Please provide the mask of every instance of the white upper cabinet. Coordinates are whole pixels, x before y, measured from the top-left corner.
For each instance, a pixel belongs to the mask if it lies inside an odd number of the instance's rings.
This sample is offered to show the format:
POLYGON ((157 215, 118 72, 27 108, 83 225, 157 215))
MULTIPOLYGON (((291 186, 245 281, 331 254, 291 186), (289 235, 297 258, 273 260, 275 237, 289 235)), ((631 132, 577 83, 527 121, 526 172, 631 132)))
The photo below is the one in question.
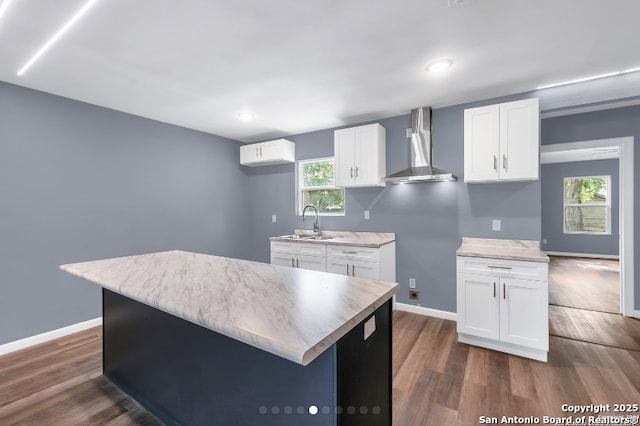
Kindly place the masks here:
POLYGON ((468 109, 464 110, 464 182, 485 182, 537 180, 539 176, 539 103, 537 98, 523 100, 468 109))
POLYGON ((356 127, 336 130, 334 134, 335 185, 339 187, 352 187, 385 186, 381 180, 386 174, 386 130, 378 123, 356 127))
POLYGON ((240 146, 240 164, 248 166, 262 166, 280 164, 291 163, 295 162, 295 144, 285 139, 280 139, 271 141, 240 146))

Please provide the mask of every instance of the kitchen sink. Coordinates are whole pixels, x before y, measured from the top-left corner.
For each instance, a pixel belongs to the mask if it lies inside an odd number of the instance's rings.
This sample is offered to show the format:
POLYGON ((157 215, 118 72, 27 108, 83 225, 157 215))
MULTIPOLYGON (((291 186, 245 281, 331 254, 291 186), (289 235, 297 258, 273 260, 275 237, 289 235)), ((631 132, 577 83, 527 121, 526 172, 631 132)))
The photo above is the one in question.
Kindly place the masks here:
POLYGON ((302 240, 328 240, 333 238, 334 237, 323 236, 305 235, 291 234, 289 235, 285 235, 278 237, 281 238, 287 239, 302 240))

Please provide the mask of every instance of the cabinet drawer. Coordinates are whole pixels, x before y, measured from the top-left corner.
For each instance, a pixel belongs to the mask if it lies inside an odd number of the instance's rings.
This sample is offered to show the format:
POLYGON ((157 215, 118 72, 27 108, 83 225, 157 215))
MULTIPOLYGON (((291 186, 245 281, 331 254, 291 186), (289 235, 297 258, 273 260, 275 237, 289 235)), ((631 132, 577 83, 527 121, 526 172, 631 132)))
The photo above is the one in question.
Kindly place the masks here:
POLYGON ((310 243, 297 243, 296 253, 302 255, 318 256, 325 257, 326 255, 326 244, 310 243))
POLYGON ((296 242, 276 241, 270 241, 270 248, 271 252, 286 253, 296 254, 296 242))
POLYGON ((460 273, 478 275, 486 275, 542 281, 547 281, 548 277, 548 264, 543 262, 522 261, 516 260, 494 259, 475 257, 469 257, 457 256, 457 272, 460 273))
POLYGON ((327 257, 330 257, 353 260, 360 260, 370 262, 379 262, 380 259, 379 248, 371 248, 352 246, 343 246, 329 245, 327 248, 327 257))

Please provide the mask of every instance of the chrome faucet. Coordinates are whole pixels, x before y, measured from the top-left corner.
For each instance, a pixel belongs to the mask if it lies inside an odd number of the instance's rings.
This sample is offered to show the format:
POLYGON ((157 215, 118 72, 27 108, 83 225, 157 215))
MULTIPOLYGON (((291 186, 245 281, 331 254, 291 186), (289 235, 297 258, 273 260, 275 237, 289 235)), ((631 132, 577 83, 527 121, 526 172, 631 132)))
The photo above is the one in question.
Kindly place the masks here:
POLYGON ((320 236, 320 230, 318 224, 318 212, 317 208, 313 205, 306 205, 303 210, 302 214, 302 218, 303 222, 305 219, 305 215, 307 208, 312 208, 315 212, 315 221, 313 227, 314 235, 316 236, 320 236))

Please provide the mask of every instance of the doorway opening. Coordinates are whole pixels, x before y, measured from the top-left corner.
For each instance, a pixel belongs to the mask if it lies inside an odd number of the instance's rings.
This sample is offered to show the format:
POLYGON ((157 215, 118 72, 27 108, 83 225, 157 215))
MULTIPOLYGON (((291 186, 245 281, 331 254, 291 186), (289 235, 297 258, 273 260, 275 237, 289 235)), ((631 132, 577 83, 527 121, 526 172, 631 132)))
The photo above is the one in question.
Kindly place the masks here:
MULTIPOLYGON (((634 183, 633 176, 633 137, 616 138, 548 145, 541 145, 541 164, 547 164, 564 162, 585 161, 592 160, 594 153, 601 155, 606 152, 615 153, 619 158, 619 188, 618 192, 619 214, 619 228, 618 232, 619 242, 620 295, 619 300, 621 313, 625 316, 635 316, 634 301, 634 263, 633 240, 634 225, 633 206, 633 187, 634 183)), ((584 249, 588 254, 588 246, 584 249)))

